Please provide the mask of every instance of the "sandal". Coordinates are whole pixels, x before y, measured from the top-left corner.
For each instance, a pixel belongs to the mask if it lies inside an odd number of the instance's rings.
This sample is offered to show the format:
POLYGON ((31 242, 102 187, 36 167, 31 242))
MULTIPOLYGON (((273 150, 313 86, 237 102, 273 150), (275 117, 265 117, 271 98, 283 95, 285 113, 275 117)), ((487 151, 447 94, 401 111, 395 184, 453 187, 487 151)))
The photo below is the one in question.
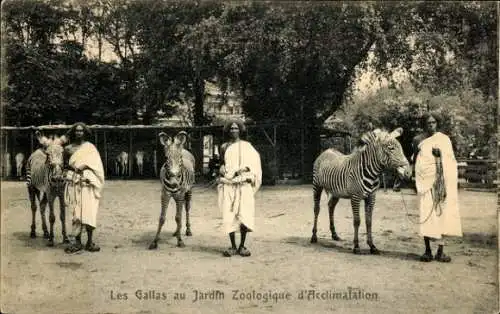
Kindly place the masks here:
POLYGON ((238 254, 243 257, 246 257, 251 256, 251 252, 245 247, 242 247, 238 249, 238 254))
POLYGON ((80 252, 83 248, 81 244, 71 244, 71 245, 65 248, 65 252, 69 254, 71 254, 75 253, 80 252))
POLYGON ((89 251, 90 252, 98 252, 100 251, 100 247, 98 246, 94 243, 90 243, 85 246, 85 250, 89 251))
POLYGON ((232 248, 229 248, 223 252, 223 254, 225 257, 229 257, 233 256, 237 254, 237 250, 236 249, 231 247, 232 248))
POLYGON ((434 259, 433 258, 432 254, 428 253, 424 253, 420 258, 420 261, 425 262, 430 262, 434 259))
POLYGON ((435 256, 435 260, 440 262, 447 263, 451 262, 451 257, 448 256, 443 253, 435 256))

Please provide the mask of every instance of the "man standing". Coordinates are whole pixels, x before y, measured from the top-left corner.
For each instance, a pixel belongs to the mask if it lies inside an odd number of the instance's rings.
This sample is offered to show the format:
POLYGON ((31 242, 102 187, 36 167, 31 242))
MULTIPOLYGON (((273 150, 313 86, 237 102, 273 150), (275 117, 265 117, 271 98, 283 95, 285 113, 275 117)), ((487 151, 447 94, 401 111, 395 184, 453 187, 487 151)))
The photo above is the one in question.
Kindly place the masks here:
POLYGON ((240 135, 245 129, 243 123, 237 122, 230 122, 225 128, 225 133, 229 130, 230 141, 221 145, 221 155, 223 164, 220 170, 221 177, 218 180, 218 193, 219 207, 222 212, 224 229, 229 235, 231 243, 231 247, 223 252, 224 256, 229 257, 238 254, 245 257, 251 255, 250 251, 245 247, 245 241, 248 232, 254 231, 255 209, 255 200, 254 196, 261 186, 262 178, 262 173, 260 155, 249 142, 240 139, 240 135), (241 241, 239 247, 236 246, 235 233, 239 229, 241 236, 241 241))
POLYGON ((424 114, 422 121, 424 122, 424 132, 415 154, 416 158, 415 171, 416 187, 419 198, 419 205, 421 221, 419 234, 424 237, 425 252, 421 257, 422 261, 429 262, 433 259, 442 262, 450 262, 451 258, 444 253, 444 244, 443 235, 462 236, 461 220, 458 205, 458 176, 457 165, 454 154, 451 141, 447 135, 437 131, 438 121, 436 115, 424 114), (430 240, 437 241, 438 249, 436 255, 433 257, 430 245, 430 240))
POLYGON ((104 185, 104 168, 98 151, 94 145, 86 140, 90 135, 90 130, 84 123, 75 123, 68 132, 68 136, 71 144, 65 148, 65 152, 68 168, 65 177, 67 181, 65 191, 65 201, 73 213, 72 226, 72 234, 70 237, 70 244, 65 250, 66 253, 74 253, 84 249, 90 252, 95 252, 100 251, 100 247, 93 242, 93 232, 96 227, 96 220, 102 189, 104 185), (87 234, 87 242, 84 248, 82 245, 81 240, 82 228, 85 227, 87 234))

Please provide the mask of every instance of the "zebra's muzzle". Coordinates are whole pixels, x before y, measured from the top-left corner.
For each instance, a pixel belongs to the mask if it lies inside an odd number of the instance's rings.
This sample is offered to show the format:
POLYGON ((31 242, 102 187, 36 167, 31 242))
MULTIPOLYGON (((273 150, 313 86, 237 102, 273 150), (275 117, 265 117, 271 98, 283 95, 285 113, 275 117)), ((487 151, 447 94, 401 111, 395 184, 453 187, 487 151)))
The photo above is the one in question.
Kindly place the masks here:
POLYGON ((165 179, 164 178, 163 183, 166 189, 170 191, 170 192, 174 192, 178 191, 180 187, 178 183, 176 182, 171 182, 167 179, 165 179))
POLYGON ((401 178, 410 179, 412 176, 412 170, 410 166, 409 165, 406 165, 402 166, 396 168, 397 172, 400 177, 401 178))

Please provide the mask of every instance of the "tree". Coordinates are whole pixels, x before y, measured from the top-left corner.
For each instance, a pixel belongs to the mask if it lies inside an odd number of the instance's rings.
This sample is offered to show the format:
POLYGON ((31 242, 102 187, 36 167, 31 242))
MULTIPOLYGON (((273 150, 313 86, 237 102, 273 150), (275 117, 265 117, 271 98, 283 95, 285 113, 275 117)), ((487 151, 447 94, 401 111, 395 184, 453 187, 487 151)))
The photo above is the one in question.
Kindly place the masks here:
POLYGON ((348 125, 356 138, 367 130, 363 128, 368 122, 372 122, 374 126, 392 130, 397 127, 403 127, 404 131, 400 140, 407 156, 411 155, 411 139, 421 131, 422 127, 419 120, 423 112, 428 110, 438 113, 442 118, 440 130, 450 136, 455 148, 456 155, 460 157, 466 157, 470 151, 471 145, 478 148, 488 146, 495 137, 496 121, 495 116, 496 104, 491 97, 489 101, 485 101, 481 91, 470 89, 434 95, 428 90, 416 90, 409 84, 397 89, 387 87, 368 97, 345 105, 342 117, 348 125))

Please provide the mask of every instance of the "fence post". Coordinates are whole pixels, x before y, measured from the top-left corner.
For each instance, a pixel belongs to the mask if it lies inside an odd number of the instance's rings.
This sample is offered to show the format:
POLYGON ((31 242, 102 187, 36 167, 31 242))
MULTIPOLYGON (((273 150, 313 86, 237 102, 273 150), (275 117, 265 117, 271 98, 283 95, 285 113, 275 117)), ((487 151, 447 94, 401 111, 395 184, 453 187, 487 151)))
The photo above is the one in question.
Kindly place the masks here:
POLYGON ((132 169, 133 163, 132 147, 133 145, 133 129, 128 129, 129 131, 129 149, 128 168, 128 177, 131 179, 133 167, 132 169))

